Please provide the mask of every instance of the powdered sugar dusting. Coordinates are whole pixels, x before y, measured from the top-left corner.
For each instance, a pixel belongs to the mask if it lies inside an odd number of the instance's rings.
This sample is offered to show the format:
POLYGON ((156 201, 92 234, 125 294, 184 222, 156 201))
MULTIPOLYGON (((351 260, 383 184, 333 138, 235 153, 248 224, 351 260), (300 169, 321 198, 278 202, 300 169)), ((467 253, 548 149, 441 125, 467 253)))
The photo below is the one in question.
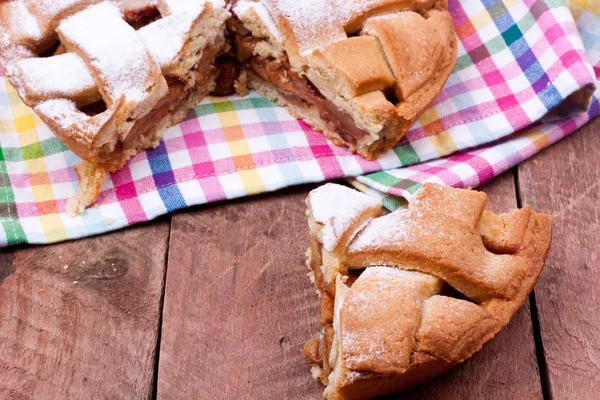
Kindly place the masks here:
POLYGON ((35 111, 42 116, 51 119, 58 124, 64 129, 68 128, 77 123, 81 123, 88 119, 89 117, 78 110, 74 102, 64 99, 54 99, 42 103, 35 107, 35 111))
MULTIPOLYGON (((163 16, 179 13, 183 12, 191 8, 195 8, 199 6, 204 6, 207 0, 159 0, 159 7, 163 16)), ((209 2, 213 3, 216 6, 221 8, 225 6, 223 0, 214 0, 209 2)))
POLYGON ((54 32, 61 20, 76 12, 84 9, 89 6, 100 2, 103 0, 24 0, 25 4, 28 9, 36 19, 42 30, 43 34, 48 35, 54 35, 54 32))
POLYGON ((281 16, 289 21, 294 33, 301 54, 306 53, 316 48, 335 41, 346 39, 347 36, 340 23, 337 11, 330 2, 325 2, 321 0, 269 0, 264 2, 272 13, 277 16, 281 16))
POLYGON ((410 355, 415 343, 415 333, 421 318, 423 301, 441 291, 442 281, 435 277, 426 274, 387 267, 370 267, 365 270, 349 290, 342 308, 342 323, 341 332, 343 356, 348 368, 358 370, 373 370, 390 367, 402 369, 409 367, 410 355))
POLYGON ((365 227, 350 245, 348 251, 350 253, 359 252, 367 248, 372 249, 376 249, 387 246, 391 244, 408 241, 412 232, 419 228, 414 219, 414 211, 409 212, 401 209, 387 215, 371 220, 369 224, 365 227))
POLYGON ((23 1, 11 1, 9 2, 4 2, 0 4, 0 13, 4 16, 3 21, 7 26, 3 27, 9 32, 11 32, 14 43, 20 43, 28 41, 37 41, 42 40, 42 33, 36 20, 26 7, 23 1))
POLYGON ((268 11, 262 3, 255 2, 247 0, 244 0, 237 2, 232 11, 237 15, 241 17, 247 12, 251 10, 260 18, 264 25, 268 30, 272 37, 279 41, 280 41, 281 37, 280 31, 275 23, 271 17, 268 11))
POLYGON ((126 97, 126 102, 141 102, 149 95, 156 83, 155 79, 156 65, 152 62, 142 42, 136 33, 122 18, 119 10, 116 5, 104 2, 76 14, 63 22, 59 27, 59 33, 69 42, 76 45, 78 52, 83 53, 84 58, 89 58, 90 65, 99 76, 102 82, 106 87, 106 93, 113 102, 123 93, 126 97))
POLYGON ((87 0, 25 0, 30 4, 34 2, 37 3, 35 7, 42 9, 47 10, 56 14, 57 14, 68 8, 72 7, 77 4, 85 2, 87 0))
POLYGON ((35 91, 37 95, 45 98, 60 97, 72 97, 82 92, 88 91, 92 91, 97 87, 93 76, 81 58, 72 52, 57 56, 46 58, 36 58, 24 59, 8 65, 7 70, 10 77, 18 82, 19 86, 23 85, 31 90, 35 91))
POLYGON ((226 7, 226 5, 225 0, 205 0, 207 1, 211 3, 212 3, 213 7, 214 7, 217 9, 222 9, 226 7))
POLYGON ((235 4, 232 10, 235 14, 239 16, 244 14, 246 12, 251 8, 255 7, 255 5, 260 4, 252 0, 240 0, 235 3, 235 4))
POLYGON ((117 0, 117 2, 122 11, 141 9, 144 8, 148 6, 153 6, 157 4, 156 0, 117 0))
POLYGON ((331 251, 337 246, 340 239, 359 219, 364 212, 370 209, 374 209, 374 213, 378 212, 381 206, 379 201, 355 190, 336 184, 327 184, 314 190, 310 193, 308 201, 315 221, 323 225, 322 232, 322 242, 326 250, 331 251))
MULTIPOLYGON (((331 0, 338 11, 339 18, 342 24, 346 24, 350 20, 355 17, 367 14, 368 12, 378 8, 379 7, 385 9, 385 7, 381 7, 383 2, 380 0, 331 0)), ((410 9, 410 4, 407 4, 405 8, 410 9)))
POLYGON ((204 9, 204 4, 200 4, 181 12, 170 15, 146 26, 137 32, 152 56, 159 65, 164 66, 169 65, 178 55, 187 41, 190 31, 194 22, 204 9))

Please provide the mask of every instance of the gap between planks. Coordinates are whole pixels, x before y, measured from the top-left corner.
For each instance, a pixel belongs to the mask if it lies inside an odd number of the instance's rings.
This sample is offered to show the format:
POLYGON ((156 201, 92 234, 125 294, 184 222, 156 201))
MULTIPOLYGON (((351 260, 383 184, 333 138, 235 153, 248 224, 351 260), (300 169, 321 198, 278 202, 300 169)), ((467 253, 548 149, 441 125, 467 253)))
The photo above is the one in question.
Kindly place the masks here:
POLYGON ((157 337, 155 349, 155 363, 153 372, 152 389, 151 395, 153 400, 157 400, 158 377, 160 354, 160 350, 162 331, 162 326, 166 285, 167 274, 169 263, 169 252, 171 244, 171 237, 173 214, 170 214, 168 218, 169 220, 169 227, 167 237, 167 241, 164 264, 165 266, 163 274, 162 289, 159 304, 159 308, 157 330, 157 337))
MULTIPOLYGON (((541 335, 540 323, 537 308, 537 303, 535 295, 535 286, 529 296, 530 311, 535 347, 541 385, 542 393, 544 400, 551 400, 551 396, 549 388, 549 373, 544 351, 543 341, 541 335)), ((518 170, 518 166, 514 166, 511 171, 513 175, 517 205, 520 210, 523 206, 522 197, 518 170)))

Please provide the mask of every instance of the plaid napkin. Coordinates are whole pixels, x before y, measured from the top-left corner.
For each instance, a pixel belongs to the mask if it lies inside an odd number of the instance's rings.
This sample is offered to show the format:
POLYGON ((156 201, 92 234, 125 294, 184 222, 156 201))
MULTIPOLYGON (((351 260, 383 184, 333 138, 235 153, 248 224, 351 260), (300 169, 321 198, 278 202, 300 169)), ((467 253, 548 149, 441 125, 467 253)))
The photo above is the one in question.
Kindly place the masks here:
POLYGON ((159 147, 133 158, 126 168, 111 175, 103 184, 97 205, 75 219, 64 214, 66 202, 77 190, 73 166, 78 160, 21 101, 7 82, 0 89, 0 247, 22 243, 49 243, 107 232, 189 206, 265 192, 296 184, 369 174, 356 178, 360 187, 385 198, 386 207, 393 209, 399 205, 398 196, 408 197, 423 181, 435 181, 454 186, 477 186, 572 132, 600 112, 596 92, 587 111, 581 105, 600 72, 600 10, 596 0, 580 0, 570 8, 558 0, 450 0, 450 8, 460 41, 457 65, 442 93, 397 146, 377 161, 369 162, 327 142, 323 136, 256 94, 247 97, 209 98, 189 114, 186 121, 168 131, 159 147), (565 110, 580 112, 564 118, 565 110))

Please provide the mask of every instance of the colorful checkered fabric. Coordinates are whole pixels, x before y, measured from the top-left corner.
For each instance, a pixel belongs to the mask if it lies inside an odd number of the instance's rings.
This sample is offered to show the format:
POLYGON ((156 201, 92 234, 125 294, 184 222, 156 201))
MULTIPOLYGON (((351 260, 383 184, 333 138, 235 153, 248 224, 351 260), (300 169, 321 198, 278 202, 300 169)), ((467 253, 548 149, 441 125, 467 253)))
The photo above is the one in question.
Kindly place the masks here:
POLYGON ((7 82, 0 91, 0 246, 22 243, 48 243, 102 233, 156 217, 180 208, 269 191, 296 184, 369 174, 358 178, 358 185, 368 192, 384 196, 387 208, 396 208, 401 200, 391 195, 408 197, 423 181, 435 181, 458 187, 477 186, 572 132, 599 113, 597 93, 589 110, 559 121, 555 114, 544 117, 573 93, 592 86, 600 72, 599 42, 600 18, 597 5, 580 0, 572 7, 577 18, 577 26, 568 8, 558 0, 450 0, 450 8, 460 41, 457 65, 442 93, 397 146, 377 161, 370 162, 332 145, 302 122, 294 119, 284 110, 253 94, 246 98, 209 98, 189 114, 186 121, 168 131, 158 148, 138 155, 124 169, 113 174, 104 182, 97 205, 74 219, 64 214, 66 202, 77 190, 73 166, 78 160, 19 99, 7 82))

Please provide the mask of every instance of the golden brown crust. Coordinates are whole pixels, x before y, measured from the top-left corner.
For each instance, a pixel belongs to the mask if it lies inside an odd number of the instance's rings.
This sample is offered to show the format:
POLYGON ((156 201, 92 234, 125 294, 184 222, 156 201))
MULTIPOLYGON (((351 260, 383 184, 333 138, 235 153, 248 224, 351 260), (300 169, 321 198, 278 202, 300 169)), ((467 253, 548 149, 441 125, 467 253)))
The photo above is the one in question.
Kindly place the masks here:
POLYGON ((435 212, 449 215, 464 222, 471 227, 476 228, 482 216, 487 200, 487 195, 483 192, 473 190, 457 189, 429 183, 424 183, 421 189, 416 193, 411 200, 412 208, 417 207, 424 212, 435 212))
POLYGON ((408 99, 416 91, 430 81, 432 76, 436 73, 441 60, 446 52, 445 39, 436 34, 433 18, 427 19, 415 12, 408 11, 376 17, 368 20, 364 25, 363 33, 377 38, 381 44, 388 62, 396 79, 396 94, 399 99, 408 99))
POLYGON ((360 36, 334 42, 313 51, 311 55, 314 65, 329 70, 335 71, 340 85, 339 90, 349 97, 356 97, 370 92, 383 90, 394 85, 394 77, 384 57, 377 39, 369 36, 360 36))
POLYGON ((102 168, 88 162, 83 161, 75 165, 75 170, 79 180, 78 184, 80 191, 76 196, 69 199, 66 208, 67 213, 71 216, 75 216, 79 214, 89 206, 94 203, 99 193, 101 185, 104 179, 105 172, 102 168))
POLYGON ((388 14, 405 11, 413 11, 423 14, 432 9, 443 10, 447 10, 447 1, 431 0, 349 0, 344 2, 341 17, 342 23, 348 33, 353 33, 359 30, 364 24, 367 19, 379 15, 388 14))
POLYGON ((413 209, 409 207, 407 211, 394 213, 372 220, 350 245, 343 261, 352 269, 360 269, 373 265, 397 266, 439 276, 464 295, 477 301, 483 301, 495 298, 509 298, 514 295, 526 271, 526 267, 520 260, 508 255, 499 255, 489 252, 485 247, 477 230, 469 226, 464 222, 446 214, 430 212, 424 213, 418 209, 413 209))
MULTIPOLYGON (((372 220, 354 236, 345 249, 338 250, 338 286, 334 294, 333 329, 335 334, 331 346, 323 345, 321 357, 332 370, 330 376, 319 376, 327 385, 324 396, 329 399, 367 399, 408 388, 432 378, 470 357, 503 328, 525 301, 542 269, 550 246, 552 217, 533 213, 529 207, 499 216, 484 210, 486 196, 474 191, 427 184, 415 194, 408 208, 372 220), (465 297, 451 295, 460 291, 465 297)), ((312 253, 319 250, 320 242, 313 235, 312 253)), ((321 196, 327 195, 327 189, 320 188, 321 196)), ((319 212, 312 203, 310 213, 319 212)), ((332 312, 330 304, 321 311, 332 312)), ((322 278, 317 281, 323 286, 327 284, 322 278)), ((316 253, 313 265, 320 259, 316 253)), ((342 205, 338 212, 346 212, 342 205)))
POLYGON ((514 253, 519 250, 520 245, 523 241, 532 212, 529 206, 508 213, 497 215, 488 211, 484 212, 479 221, 477 228, 481 235, 484 243, 487 248, 497 253, 514 253))
POLYGON ((381 211, 381 203, 374 199, 362 196, 357 192, 348 192, 346 188, 340 185, 329 183, 311 192, 306 200, 307 207, 309 211, 308 215, 309 227, 311 234, 322 246, 318 250, 321 268, 320 269, 326 284, 332 284, 339 272, 339 254, 344 252, 348 244, 353 237, 365 224, 369 220, 375 217, 381 211), (340 207, 344 209, 343 213, 339 213, 340 207))
POLYGON ((410 356, 411 364, 411 368, 404 373, 399 375, 395 375, 375 374, 367 372, 356 373, 353 378, 342 381, 335 391, 326 389, 324 396, 329 400, 366 400, 392 393, 404 391, 428 381, 446 372, 457 364, 455 363, 449 363, 436 357, 424 352, 415 352, 410 356))
POLYGON ((100 164, 100 160, 95 155, 94 148, 101 148, 106 144, 110 145, 116 141, 118 135, 116 123, 116 116, 119 109, 123 106, 124 97, 117 101, 108 109, 104 112, 91 117, 86 116, 78 111, 76 104, 71 101, 63 99, 51 100, 43 102, 34 107, 34 110, 40 117, 61 139, 74 153, 94 164, 100 164))
POLYGON ((277 23, 281 36, 281 41, 293 67, 298 70, 302 70, 306 63, 303 55, 314 49, 336 41, 346 39, 347 35, 339 21, 335 16, 336 12, 332 1, 306 0, 302 2, 296 2, 288 0, 261 0, 268 10, 273 20, 277 23))
POLYGON ((445 46, 447 50, 439 65, 437 73, 433 74, 430 81, 418 89, 407 99, 397 105, 397 114, 405 123, 408 128, 431 103, 442 89, 454 67, 457 56, 457 40, 451 18, 448 12, 442 11, 440 12, 435 10, 428 13, 430 19, 434 17, 437 21, 431 23, 437 35, 442 38, 442 44, 445 40, 445 46))
POLYGON ((502 326, 496 318, 484 308, 467 300, 457 299, 445 296, 434 296, 424 301, 421 325, 416 335, 416 339, 418 343, 417 349, 449 362, 461 362, 470 357, 474 352, 479 350, 483 344, 495 336, 502 326), (440 327, 444 327, 443 331, 440 327))
POLYGON ((423 300, 441 292, 444 283, 434 276, 417 272, 383 267, 373 267, 365 270, 349 290, 340 311, 341 319, 341 332, 339 332, 343 345, 343 361, 348 369, 354 371, 366 371, 383 374, 403 374, 410 366, 410 355, 415 346, 415 335, 421 320, 423 300))
POLYGON ((521 244, 517 252, 513 256, 518 258, 527 266, 525 275, 521 283, 521 287, 513 297, 507 300, 497 299, 493 299, 482 304, 490 313, 504 325, 508 322, 524 302, 534 286, 536 281, 541 273, 550 248, 552 236, 552 216, 544 214, 538 214, 532 213, 530 218, 521 244))
POLYGON ((312 191, 305 201, 309 211, 309 224, 312 234, 318 238, 327 251, 334 252, 345 249, 353 235, 369 220, 377 216, 381 209, 381 203, 375 199, 363 196, 357 192, 348 192, 346 187, 336 184, 328 183, 312 191), (340 212, 340 208, 344 208, 345 212, 340 212))

